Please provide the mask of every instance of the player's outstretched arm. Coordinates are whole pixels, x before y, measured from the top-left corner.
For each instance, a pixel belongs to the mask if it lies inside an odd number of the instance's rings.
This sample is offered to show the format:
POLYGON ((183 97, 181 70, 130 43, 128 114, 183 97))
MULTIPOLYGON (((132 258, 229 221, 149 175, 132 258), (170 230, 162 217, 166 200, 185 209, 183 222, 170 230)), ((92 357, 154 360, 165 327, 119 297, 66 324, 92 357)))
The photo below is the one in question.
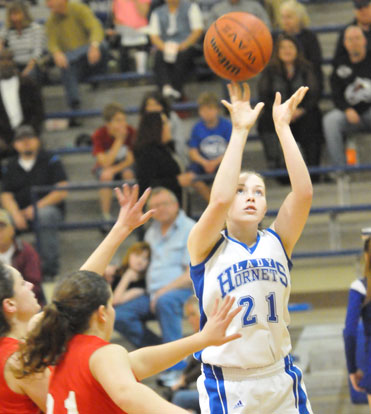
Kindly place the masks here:
POLYGON ((241 306, 231 311, 235 299, 227 296, 219 308, 219 300, 216 299, 212 313, 204 327, 201 331, 185 338, 157 346, 145 347, 129 353, 130 364, 136 377, 140 380, 156 374, 172 366, 186 357, 191 354, 212 345, 218 346, 241 337, 240 333, 235 333, 230 335, 226 335, 226 331, 233 318, 241 311, 241 306))
POLYGON ((308 170, 297 144, 294 138, 289 125, 294 112, 308 91, 308 87, 300 87, 286 102, 282 103, 280 92, 276 93, 275 101, 273 105, 273 118, 275 127, 283 152, 292 190, 283 202, 276 219, 272 225, 272 227, 280 236, 287 253, 290 257, 296 243, 302 232, 308 217, 311 205, 313 192, 312 184, 308 170))
POLYGON ((229 111, 232 123, 232 132, 230 140, 225 153, 218 170, 212 187, 209 205, 204 212, 198 222, 191 231, 188 242, 188 248, 190 253, 191 261, 193 265, 200 263, 206 258, 220 236, 220 231, 224 225, 228 210, 232 202, 236 192, 241 167, 243 152, 248 135, 264 105, 263 103, 258 103, 254 109, 250 106, 250 90, 249 86, 246 82, 241 87, 238 83, 233 83, 228 85, 231 102, 221 101, 229 111))
POLYGON ((116 251, 121 244, 134 229, 142 225, 152 217, 154 210, 143 213, 143 209, 151 191, 148 187, 138 201, 139 186, 135 185, 131 188, 128 184, 124 184, 122 188, 115 188, 116 196, 120 205, 120 211, 115 224, 105 238, 82 266, 79 270, 86 270, 95 272, 102 275, 107 267, 116 251))

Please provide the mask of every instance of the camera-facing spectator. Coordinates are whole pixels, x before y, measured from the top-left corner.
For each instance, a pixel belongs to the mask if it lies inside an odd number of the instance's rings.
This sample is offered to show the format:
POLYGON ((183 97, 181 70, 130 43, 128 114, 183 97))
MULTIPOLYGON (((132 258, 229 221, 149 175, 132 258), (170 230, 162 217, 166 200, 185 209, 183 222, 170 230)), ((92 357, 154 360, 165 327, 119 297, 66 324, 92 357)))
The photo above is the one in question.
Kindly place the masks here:
MULTIPOLYGON (((129 180, 134 178, 134 173, 132 168, 134 163, 133 148, 136 132, 127 122, 124 108, 119 103, 110 103, 103 108, 103 118, 106 123, 94 132, 92 137, 93 145, 93 154, 96 158, 96 164, 94 168, 94 173, 101 182, 107 182, 117 180, 129 180)), ((112 198, 112 189, 107 187, 99 190, 100 203, 103 219, 109 221, 111 218, 110 214, 112 198)))
POLYGON ((41 80, 38 70, 38 66, 37 62, 46 51, 46 39, 44 27, 33 20, 28 7, 26 3, 21 1, 12 1, 7 7, 6 18, 6 22, 0 33, 1 42, 12 51, 14 55, 14 60, 21 75, 24 76, 30 76, 37 81, 41 80))
MULTIPOLYGON (((10 214, 18 231, 26 231, 33 228, 36 213, 32 204, 31 191, 32 186, 56 186, 60 187, 67 184, 67 177, 63 166, 58 156, 54 155, 42 150, 40 140, 37 134, 31 126, 23 125, 17 129, 14 139, 14 145, 17 155, 9 160, 4 166, 2 179, 3 189, 1 196, 2 205, 10 214)), ((64 201, 68 191, 46 190, 37 193, 37 218, 40 226, 49 226, 40 230, 40 253, 42 264, 43 276, 54 277, 59 272, 59 249, 58 224, 62 222, 64 214, 64 201)))
POLYGON ((367 50, 367 40, 362 30, 359 26, 348 26, 344 34, 344 46, 347 52, 345 55, 341 55, 333 62, 333 70, 330 78, 332 97, 336 107, 323 116, 323 128, 330 160, 333 165, 342 166, 346 165, 345 144, 349 133, 362 131, 371 132, 371 51, 367 50))

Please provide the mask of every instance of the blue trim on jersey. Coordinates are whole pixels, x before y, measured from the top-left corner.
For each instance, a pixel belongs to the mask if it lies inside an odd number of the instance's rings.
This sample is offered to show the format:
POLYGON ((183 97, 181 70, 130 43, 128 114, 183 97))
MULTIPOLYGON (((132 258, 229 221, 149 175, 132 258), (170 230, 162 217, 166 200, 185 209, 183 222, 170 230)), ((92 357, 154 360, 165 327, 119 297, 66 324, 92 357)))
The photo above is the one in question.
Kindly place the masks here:
POLYGON ((278 233, 276 233, 273 229, 269 228, 264 229, 276 237, 279 241, 282 247, 285 254, 286 258, 288 262, 288 266, 290 271, 292 270, 293 264, 291 260, 288 256, 284 246, 280 237, 278 233))
POLYGON ((295 401, 295 407, 299 409, 299 414, 310 414, 307 408, 307 401, 308 401, 306 393, 301 385, 302 379, 302 373, 300 369, 293 364, 292 356, 289 355, 284 358, 285 364, 285 372, 292 378, 293 382, 293 390, 295 401))
POLYGON ((254 252, 256 249, 260 239, 260 236, 258 232, 257 234, 257 238, 255 244, 251 247, 247 246, 246 244, 235 239, 230 236, 229 235, 227 230, 226 228, 225 233, 226 237, 231 241, 232 241, 240 245, 247 250, 250 254, 254 253, 254 252))
POLYGON ((209 397, 209 405, 211 413, 224 414, 228 414, 228 408, 226 394, 225 390, 223 373, 221 368, 216 366, 207 364, 203 364, 203 371, 205 375, 205 380, 204 382, 207 393, 209 397))

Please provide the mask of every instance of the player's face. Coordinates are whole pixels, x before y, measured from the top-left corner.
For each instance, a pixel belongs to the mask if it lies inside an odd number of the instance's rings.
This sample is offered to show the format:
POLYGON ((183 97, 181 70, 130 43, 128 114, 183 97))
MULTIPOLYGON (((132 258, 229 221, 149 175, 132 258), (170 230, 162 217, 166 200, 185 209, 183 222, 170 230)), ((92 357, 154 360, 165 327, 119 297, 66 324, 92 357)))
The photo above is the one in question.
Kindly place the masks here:
POLYGON ((259 224, 262 220, 267 210, 267 206, 264 181, 258 176, 254 174, 241 174, 234 200, 229 210, 227 220, 242 223, 250 222, 259 224))
POLYGON ((24 280, 20 273, 15 269, 10 267, 14 281, 14 299, 16 306, 17 317, 19 321, 27 322, 40 310, 40 306, 38 303, 34 293, 32 290, 33 284, 24 280))
POLYGON ((110 298, 108 301, 106 307, 105 305, 106 319, 105 330, 103 339, 109 341, 112 335, 113 330, 114 326, 115 316, 115 309, 113 308, 112 301, 112 294, 110 298))
POLYGON ((148 267, 149 261, 149 254, 148 250, 144 250, 140 252, 134 252, 130 254, 129 259, 129 268, 137 272, 142 272, 148 267))
POLYGON ((300 22, 299 18, 295 12, 291 10, 283 9, 281 12, 280 16, 281 22, 281 26, 282 30, 288 33, 293 34, 297 33, 300 29, 300 22))
POLYGON ((219 112, 218 108, 212 105, 202 105, 199 109, 199 114, 202 119, 206 124, 207 125, 213 125, 217 122, 218 118, 219 112))
POLYGON ((149 209, 155 209, 155 214, 154 212, 153 218, 162 224, 171 224, 176 218, 178 214, 179 210, 179 205, 177 201, 173 199, 171 195, 166 191, 161 191, 151 197, 148 205, 149 209))
POLYGON ((284 63, 293 63, 297 57, 297 50, 296 46, 292 41, 288 40, 282 40, 279 44, 278 55, 279 59, 284 63))

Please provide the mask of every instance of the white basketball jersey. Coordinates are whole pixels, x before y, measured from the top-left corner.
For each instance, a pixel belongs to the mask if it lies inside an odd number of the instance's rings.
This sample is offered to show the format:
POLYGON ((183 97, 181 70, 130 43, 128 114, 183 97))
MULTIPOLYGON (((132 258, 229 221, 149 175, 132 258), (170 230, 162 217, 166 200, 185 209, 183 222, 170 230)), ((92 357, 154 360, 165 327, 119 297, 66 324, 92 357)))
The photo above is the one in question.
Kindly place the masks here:
POLYGON ((191 276, 200 305, 202 329, 213 308, 216 298, 224 298, 227 294, 236 298, 234 306, 242 305, 243 309, 237 314, 227 330, 227 335, 238 332, 242 334, 241 338, 218 347, 210 346, 194 355, 204 363, 220 366, 246 369, 264 367, 272 364, 285 357, 291 350, 291 343, 287 327, 290 320, 288 309, 288 303, 291 286, 289 270, 292 264, 288 258, 278 234, 269 228, 258 232, 256 243, 251 247, 231 238, 225 230, 221 238, 205 261, 195 266, 191 266, 191 276))

